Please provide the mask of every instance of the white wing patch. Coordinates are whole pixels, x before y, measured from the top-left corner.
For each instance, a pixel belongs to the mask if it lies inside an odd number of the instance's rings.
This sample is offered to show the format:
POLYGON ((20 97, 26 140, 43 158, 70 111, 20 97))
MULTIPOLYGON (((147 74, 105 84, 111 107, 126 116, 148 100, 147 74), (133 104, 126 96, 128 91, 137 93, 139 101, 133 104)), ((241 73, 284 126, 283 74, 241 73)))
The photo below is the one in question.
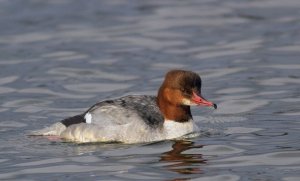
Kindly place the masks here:
POLYGON ((86 114, 84 117, 86 121, 87 124, 91 124, 92 122, 92 116, 89 112, 87 113, 86 114))

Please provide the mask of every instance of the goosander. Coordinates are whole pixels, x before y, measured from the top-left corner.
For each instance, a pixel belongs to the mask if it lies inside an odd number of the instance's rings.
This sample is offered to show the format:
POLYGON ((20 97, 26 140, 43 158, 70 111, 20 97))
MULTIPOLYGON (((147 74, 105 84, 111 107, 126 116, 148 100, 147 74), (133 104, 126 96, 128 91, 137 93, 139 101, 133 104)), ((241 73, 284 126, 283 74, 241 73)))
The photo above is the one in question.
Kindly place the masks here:
POLYGON ((111 142, 134 143, 149 142, 179 138, 189 134, 195 133, 199 130, 193 120, 190 107, 195 105, 212 107, 217 108, 217 105, 212 102, 208 101, 201 96, 201 79, 199 75, 191 71, 179 70, 171 70, 165 76, 164 81, 158 91, 157 97, 148 95, 131 95, 112 100, 105 100, 97 103, 82 114, 67 118, 50 126, 40 130, 32 132, 31 135, 58 136, 64 140, 82 143, 93 142, 111 142))

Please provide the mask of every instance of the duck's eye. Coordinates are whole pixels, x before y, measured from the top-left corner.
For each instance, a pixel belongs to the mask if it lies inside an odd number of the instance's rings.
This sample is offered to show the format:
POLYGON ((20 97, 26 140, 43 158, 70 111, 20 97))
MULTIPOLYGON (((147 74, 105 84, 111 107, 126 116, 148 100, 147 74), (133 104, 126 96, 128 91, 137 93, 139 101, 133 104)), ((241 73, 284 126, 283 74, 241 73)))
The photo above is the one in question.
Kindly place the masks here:
POLYGON ((183 95, 184 95, 188 96, 189 94, 189 93, 188 89, 183 88, 181 89, 180 89, 183 95))
POLYGON ((184 88, 181 88, 180 91, 184 93, 188 91, 184 88))

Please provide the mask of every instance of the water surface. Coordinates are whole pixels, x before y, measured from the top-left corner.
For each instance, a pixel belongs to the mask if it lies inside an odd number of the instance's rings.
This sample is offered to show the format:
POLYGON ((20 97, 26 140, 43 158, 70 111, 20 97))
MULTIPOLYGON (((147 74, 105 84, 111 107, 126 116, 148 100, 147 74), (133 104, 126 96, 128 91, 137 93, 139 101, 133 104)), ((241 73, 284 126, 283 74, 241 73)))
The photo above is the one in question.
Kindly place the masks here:
POLYGON ((300 146, 299 142, 300 120, 300 59, 300 2, 296 0, 280 0, 244 1, 232 0, 176 1, 172 0, 160 1, 116 0, 112 1, 56 0, 0 0, 0 116, 0 180, 170 180, 219 180, 226 181, 249 180, 276 180, 295 181, 300 179, 300 146), (129 94, 155 94, 167 70, 176 68, 187 69, 199 73, 203 80, 203 95, 208 99, 218 103, 219 110, 214 111, 208 108, 193 108, 194 119, 203 131, 202 136, 188 140, 166 141, 156 143, 127 145, 117 144, 77 144, 52 141, 39 137, 26 137, 27 132, 49 125, 62 119, 82 112, 97 101, 129 94))

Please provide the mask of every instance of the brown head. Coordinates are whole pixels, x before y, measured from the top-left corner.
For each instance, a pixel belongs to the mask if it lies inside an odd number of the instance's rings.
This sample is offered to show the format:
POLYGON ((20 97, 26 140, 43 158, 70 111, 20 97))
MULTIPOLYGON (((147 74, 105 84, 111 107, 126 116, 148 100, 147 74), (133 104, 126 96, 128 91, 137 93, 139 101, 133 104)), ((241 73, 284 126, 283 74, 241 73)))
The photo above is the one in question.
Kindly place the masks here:
POLYGON ((192 119, 191 111, 190 110, 190 106, 195 105, 210 106, 216 109, 217 105, 213 103, 208 101, 201 96, 201 79, 199 75, 195 73, 190 71, 178 70, 171 70, 166 74, 165 79, 158 92, 157 101, 158 105, 166 120, 173 120, 179 122, 184 122, 192 119))

